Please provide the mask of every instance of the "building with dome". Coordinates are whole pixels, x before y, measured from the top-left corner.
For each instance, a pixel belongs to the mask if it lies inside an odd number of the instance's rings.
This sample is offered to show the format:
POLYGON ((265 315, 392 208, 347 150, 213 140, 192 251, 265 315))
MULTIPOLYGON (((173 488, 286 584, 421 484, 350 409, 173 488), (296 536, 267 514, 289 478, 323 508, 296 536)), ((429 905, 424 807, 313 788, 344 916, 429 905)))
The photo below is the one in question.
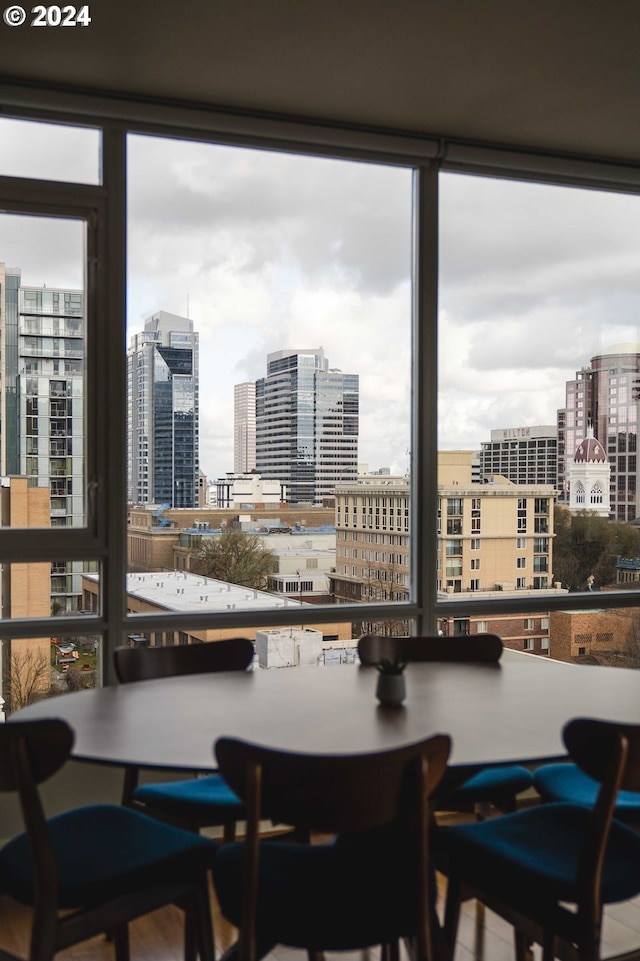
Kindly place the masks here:
POLYGON ((611 465, 602 445, 594 435, 593 429, 590 425, 587 429, 587 435, 578 446, 573 457, 573 462, 569 472, 569 507, 572 512, 587 512, 607 519, 610 515, 610 483, 611 465))
POLYGON ((637 515, 637 446, 640 374, 640 343, 625 343, 614 345, 593 356, 589 365, 578 371, 574 380, 566 383, 566 407, 558 412, 558 475, 559 501, 573 509, 586 509, 573 506, 571 483, 574 455, 588 436, 588 427, 593 425, 594 441, 598 438, 609 464, 609 510, 602 515, 620 521, 633 521, 637 515))

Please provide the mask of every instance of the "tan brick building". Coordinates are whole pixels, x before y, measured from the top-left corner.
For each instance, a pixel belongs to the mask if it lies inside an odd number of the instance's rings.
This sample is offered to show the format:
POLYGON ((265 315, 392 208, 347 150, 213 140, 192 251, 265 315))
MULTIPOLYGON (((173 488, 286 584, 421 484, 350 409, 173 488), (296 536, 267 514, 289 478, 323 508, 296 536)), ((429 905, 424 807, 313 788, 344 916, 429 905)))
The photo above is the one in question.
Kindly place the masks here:
MULTIPOLYGON (((51 563, 20 562, 1 564, 1 598, 2 618, 48 617, 51 613, 51 563)), ((2 693, 8 709, 17 706, 22 693, 34 685, 44 694, 50 689, 50 670, 44 668, 50 664, 50 637, 4 640, 2 647, 2 693)), ((50 488, 30 486, 27 477, 3 477, 0 483, 0 526, 13 528, 48 528, 50 524, 50 488)))
MULTIPOLYGON (((476 595, 517 591, 526 596, 540 593, 542 613, 526 617, 450 618, 440 624, 444 634, 475 633, 483 629, 499 633, 511 647, 547 654, 549 619, 544 611, 543 596, 550 591, 557 595, 558 587, 552 584, 552 554, 554 489, 548 485, 516 485, 502 477, 495 477, 485 484, 472 483, 472 451, 452 451, 439 454, 437 573, 437 589, 444 595, 476 595)), ((331 581, 336 600, 343 603, 370 600, 407 601, 410 587, 410 499, 408 478, 366 475, 353 484, 341 484, 336 493, 336 571, 331 581)))

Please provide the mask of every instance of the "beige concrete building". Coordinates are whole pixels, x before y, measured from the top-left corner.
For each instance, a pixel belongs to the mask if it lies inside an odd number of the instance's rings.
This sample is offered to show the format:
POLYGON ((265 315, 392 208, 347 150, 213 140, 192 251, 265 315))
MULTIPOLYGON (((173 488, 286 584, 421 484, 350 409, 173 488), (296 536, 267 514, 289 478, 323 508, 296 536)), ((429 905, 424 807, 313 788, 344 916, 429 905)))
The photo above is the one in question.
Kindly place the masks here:
MULTIPOLYGON (((437 574, 437 589, 444 595, 490 595, 510 591, 543 597, 551 591, 556 595, 561 586, 552 584, 552 554, 554 489, 548 485, 516 485, 502 477, 492 477, 484 484, 472 483, 472 451, 449 451, 439 454, 437 574)), ((372 600, 407 601, 410 589, 410 504, 408 478, 362 476, 355 484, 341 485, 336 494, 336 571, 331 580, 335 599, 342 603, 372 600)), ((510 647, 544 653, 548 650, 549 617, 541 603, 542 613, 530 617, 450 618, 442 622, 441 629, 446 634, 492 631, 499 633, 510 647)), ((400 621, 397 630, 406 629, 400 621)))

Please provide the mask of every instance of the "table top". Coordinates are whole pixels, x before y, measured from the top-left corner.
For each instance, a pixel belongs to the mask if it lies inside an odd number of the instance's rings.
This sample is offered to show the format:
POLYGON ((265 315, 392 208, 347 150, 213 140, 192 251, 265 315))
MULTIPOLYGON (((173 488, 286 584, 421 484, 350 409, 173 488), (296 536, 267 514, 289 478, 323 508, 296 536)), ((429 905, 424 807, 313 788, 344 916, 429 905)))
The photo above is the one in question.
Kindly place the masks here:
POLYGON ((499 665, 434 663, 409 664, 406 670, 408 696, 402 708, 381 708, 375 698, 376 668, 353 665, 263 670, 168 678, 69 694, 34 704, 14 714, 15 719, 62 717, 76 730, 74 757, 109 764, 205 770, 214 766, 212 745, 220 735, 233 735, 278 748, 321 753, 343 753, 375 751, 412 743, 439 731, 452 735, 452 765, 543 761, 564 756, 561 729, 571 717, 588 716, 640 723, 640 671, 601 667, 568 665, 533 656, 505 651, 499 665))

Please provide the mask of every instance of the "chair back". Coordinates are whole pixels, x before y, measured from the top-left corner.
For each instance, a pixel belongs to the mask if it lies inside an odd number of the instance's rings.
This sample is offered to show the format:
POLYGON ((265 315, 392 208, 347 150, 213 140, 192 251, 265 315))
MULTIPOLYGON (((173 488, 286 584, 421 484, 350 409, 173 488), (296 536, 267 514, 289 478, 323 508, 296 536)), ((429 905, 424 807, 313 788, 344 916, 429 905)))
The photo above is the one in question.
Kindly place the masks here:
MULTIPOLYGON (((402 870, 413 874, 417 908, 415 923, 418 958, 433 958, 434 930, 429 908, 433 901, 430 888, 428 835, 429 799, 445 772, 451 743, 448 735, 438 734, 416 744, 375 754, 316 756, 273 750, 233 738, 220 738, 215 745, 215 753, 220 770, 227 782, 245 802, 247 811, 247 830, 244 851, 244 874, 239 949, 239 961, 256 961, 256 924, 259 882, 259 826, 261 817, 268 817, 275 822, 284 822, 299 828, 335 834, 348 834, 388 826, 399 826, 403 838, 410 840, 402 870)), ((379 870, 385 871, 385 861, 382 857, 379 870)))
POLYGON ((10 721, 0 726, 0 790, 4 792, 14 791, 18 793, 33 866, 35 898, 32 928, 32 957, 38 957, 34 945, 41 936, 50 937, 56 923, 55 918, 58 894, 58 874, 56 857, 37 785, 48 779, 62 767, 70 756, 74 741, 73 731, 64 720, 52 718, 32 721, 10 721))
POLYGON ((172 676, 239 670, 246 670, 252 662, 254 655, 254 646, 248 638, 238 637, 207 643, 174 646, 138 647, 119 646, 114 651, 114 662, 116 675, 120 683, 125 683, 172 676))
POLYGON ((500 660, 504 644, 497 635, 482 633, 477 635, 445 636, 415 636, 393 637, 372 634, 364 635, 358 640, 358 654, 363 665, 376 665, 385 660, 399 659, 405 662, 467 662, 496 663, 500 660))
POLYGON ((436 735, 415 745, 373 754, 316 756, 273 750, 233 738, 221 738, 216 742, 215 753, 221 773, 235 792, 245 800, 256 787, 260 792, 262 817, 312 830, 338 834, 380 827, 392 823, 399 815, 402 804, 407 795, 407 777, 411 766, 425 764, 425 791, 430 795, 445 771, 451 741, 447 735, 436 735))
POLYGON ((563 731, 564 742, 571 757, 582 770, 592 778, 602 784, 612 779, 619 781, 615 789, 640 792, 640 725, 628 724, 585 718, 576 718, 567 723, 563 731), (612 774, 612 766, 619 771, 619 775, 612 774))
POLYGON ((57 772, 64 764, 70 756, 74 741, 74 733, 67 723, 59 719, 52 718, 32 721, 13 721, 0 725, 0 792, 15 792, 20 790, 26 779, 33 785, 41 783, 57 772))

